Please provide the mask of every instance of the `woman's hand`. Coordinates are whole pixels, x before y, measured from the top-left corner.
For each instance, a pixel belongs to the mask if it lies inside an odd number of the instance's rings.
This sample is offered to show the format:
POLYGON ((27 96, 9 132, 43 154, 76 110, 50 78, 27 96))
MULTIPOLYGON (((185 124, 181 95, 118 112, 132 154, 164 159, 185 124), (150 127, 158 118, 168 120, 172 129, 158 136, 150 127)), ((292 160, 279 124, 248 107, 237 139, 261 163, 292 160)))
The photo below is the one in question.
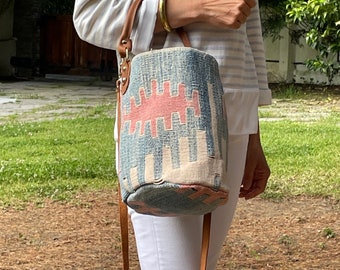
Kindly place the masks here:
POLYGON ((251 9, 256 5, 256 0, 201 0, 201 14, 199 15, 199 19, 210 24, 220 27, 224 27, 237 29, 244 23, 245 23, 248 17, 251 13, 251 9))
POLYGON ((251 199, 262 193, 265 189, 267 184, 268 179, 270 175, 270 170, 268 165, 261 145, 259 132, 258 134, 252 134, 249 136, 249 140, 247 154, 245 169, 241 188, 239 198, 245 198, 246 200, 251 199))
MULTIPOLYGON (((171 27, 176 28, 192 23, 199 22, 204 22, 219 27, 237 29, 244 23, 245 23, 248 17, 251 13, 251 9, 256 6, 256 0, 167 0, 166 7, 167 18, 171 27)), ((161 31, 161 26, 159 22, 156 25, 156 32, 161 31)))

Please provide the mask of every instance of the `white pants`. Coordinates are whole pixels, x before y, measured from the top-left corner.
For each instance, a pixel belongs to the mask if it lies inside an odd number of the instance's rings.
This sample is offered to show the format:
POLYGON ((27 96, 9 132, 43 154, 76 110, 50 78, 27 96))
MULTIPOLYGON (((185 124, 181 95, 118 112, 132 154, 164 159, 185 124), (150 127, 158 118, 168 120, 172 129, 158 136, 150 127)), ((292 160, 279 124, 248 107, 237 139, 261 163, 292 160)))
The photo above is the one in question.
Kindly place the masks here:
MULTIPOLYGON (((198 270, 200 263, 201 240, 203 219, 202 216, 168 217, 157 217, 139 214, 130 208, 129 210, 132 222, 134 228, 140 264, 142 270, 198 270)), ((230 190, 229 200, 227 204, 216 209, 212 214, 212 218, 210 242, 208 262, 208 270, 212 270, 216 268, 221 249, 233 218, 237 203, 244 170, 249 135, 230 135, 228 146, 228 166, 227 177, 230 190)))

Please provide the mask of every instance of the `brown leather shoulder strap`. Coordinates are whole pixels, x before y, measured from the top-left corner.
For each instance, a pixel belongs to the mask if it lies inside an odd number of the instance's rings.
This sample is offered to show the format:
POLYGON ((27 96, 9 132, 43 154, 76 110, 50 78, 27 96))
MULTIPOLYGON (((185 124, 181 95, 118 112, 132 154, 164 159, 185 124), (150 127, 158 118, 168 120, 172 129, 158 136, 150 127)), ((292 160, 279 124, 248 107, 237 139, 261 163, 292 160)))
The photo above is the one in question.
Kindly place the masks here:
MULTIPOLYGON (((128 233, 129 229, 128 222, 128 211, 127 206, 122 200, 120 188, 119 183, 118 185, 119 212, 120 222, 121 242, 123 265, 123 270, 129 270, 129 237, 128 233)), ((143 0, 135 0, 130 7, 127 16, 119 41, 117 49, 122 59, 127 57, 126 53, 132 51, 132 43, 130 37, 136 13, 140 5, 143 0)), ((118 112, 117 116, 118 128, 118 148, 119 146, 120 136, 121 113, 120 114, 121 99, 122 91, 127 89, 128 82, 124 87, 119 79, 117 82, 117 100, 118 112)), ((130 63, 125 58, 125 64, 128 69, 130 68, 130 63)), ((125 70, 127 71, 128 76, 129 78, 129 70, 125 70)), ((118 156, 119 154, 119 147, 118 149, 118 156)))
POLYGON ((177 34, 178 34, 182 41, 185 47, 191 47, 191 45, 187 32, 182 28, 184 27, 179 27, 181 28, 176 29, 177 34))
POLYGON ((129 270, 129 237, 128 230, 129 232, 128 219, 128 211, 127 206, 122 200, 120 193, 120 188, 118 183, 119 210, 120 218, 120 225, 121 239, 121 243, 123 262, 123 270, 129 270))
POLYGON ((211 223, 212 213, 209 213, 204 215, 203 222, 202 245, 201 248, 201 257, 200 270, 206 270, 207 268, 208 253, 209 249, 210 235, 211 223))
POLYGON ((126 49, 128 49, 129 53, 132 49, 132 43, 130 38, 135 18, 138 9, 143 0, 135 0, 130 7, 127 16, 119 41, 118 47, 117 49, 119 53, 122 58, 126 57, 126 49))

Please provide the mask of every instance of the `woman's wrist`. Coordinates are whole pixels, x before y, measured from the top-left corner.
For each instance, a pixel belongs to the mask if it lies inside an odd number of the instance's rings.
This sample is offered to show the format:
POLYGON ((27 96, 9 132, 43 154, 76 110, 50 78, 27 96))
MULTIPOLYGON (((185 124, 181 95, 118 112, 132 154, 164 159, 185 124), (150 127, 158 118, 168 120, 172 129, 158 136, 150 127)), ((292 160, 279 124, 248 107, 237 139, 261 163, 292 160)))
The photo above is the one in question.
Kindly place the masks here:
POLYGON ((191 0, 159 0, 159 4, 157 21, 156 23, 155 32, 167 31, 178 28, 197 21, 199 14, 198 10, 199 4, 198 6, 199 1, 191 0))
POLYGON ((167 0, 159 0, 158 10, 158 14, 160 19, 160 21, 164 30, 168 32, 170 32, 174 29, 170 26, 167 16, 167 0))

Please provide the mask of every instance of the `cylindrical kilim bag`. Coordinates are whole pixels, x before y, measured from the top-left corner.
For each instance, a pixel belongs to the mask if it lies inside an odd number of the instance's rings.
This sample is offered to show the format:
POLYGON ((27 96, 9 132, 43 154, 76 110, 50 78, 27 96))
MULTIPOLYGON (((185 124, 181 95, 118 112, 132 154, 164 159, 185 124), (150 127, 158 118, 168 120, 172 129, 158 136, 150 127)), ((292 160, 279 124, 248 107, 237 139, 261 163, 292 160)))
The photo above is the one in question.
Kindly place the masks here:
POLYGON ((226 185, 227 125, 223 99, 223 89, 219 75, 218 65, 214 57, 206 53, 190 47, 179 47, 148 51, 134 56, 132 60, 128 58, 128 54, 132 47, 130 36, 122 38, 121 44, 122 48, 118 47, 122 57, 121 74, 117 84, 119 93, 119 163, 118 173, 122 198, 125 203, 140 213, 161 216, 192 215, 198 215, 210 212, 227 201, 228 189, 226 185))
POLYGON ((119 178, 123 201, 140 213, 162 216, 183 215, 198 215, 210 212, 227 200, 228 190, 225 179, 226 175, 226 165, 225 161, 227 138, 226 121, 223 108, 223 91, 219 76, 216 60, 208 54, 188 47, 176 47, 138 54, 132 60, 129 86, 126 92, 121 98, 120 110, 121 116, 119 147, 119 178))
POLYGON ((211 55, 190 47, 190 43, 185 31, 177 30, 186 47, 168 48, 141 53, 130 59, 129 55, 132 49, 131 32, 135 14, 142 0, 136 0, 131 7, 117 49, 122 59, 120 67, 120 77, 117 82, 118 102, 118 174, 122 201, 139 213, 160 216, 199 215, 210 213, 217 207, 226 203, 228 198, 228 188, 226 184, 227 156, 227 123, 223 98, 223 89, 216 59, 211 55))

